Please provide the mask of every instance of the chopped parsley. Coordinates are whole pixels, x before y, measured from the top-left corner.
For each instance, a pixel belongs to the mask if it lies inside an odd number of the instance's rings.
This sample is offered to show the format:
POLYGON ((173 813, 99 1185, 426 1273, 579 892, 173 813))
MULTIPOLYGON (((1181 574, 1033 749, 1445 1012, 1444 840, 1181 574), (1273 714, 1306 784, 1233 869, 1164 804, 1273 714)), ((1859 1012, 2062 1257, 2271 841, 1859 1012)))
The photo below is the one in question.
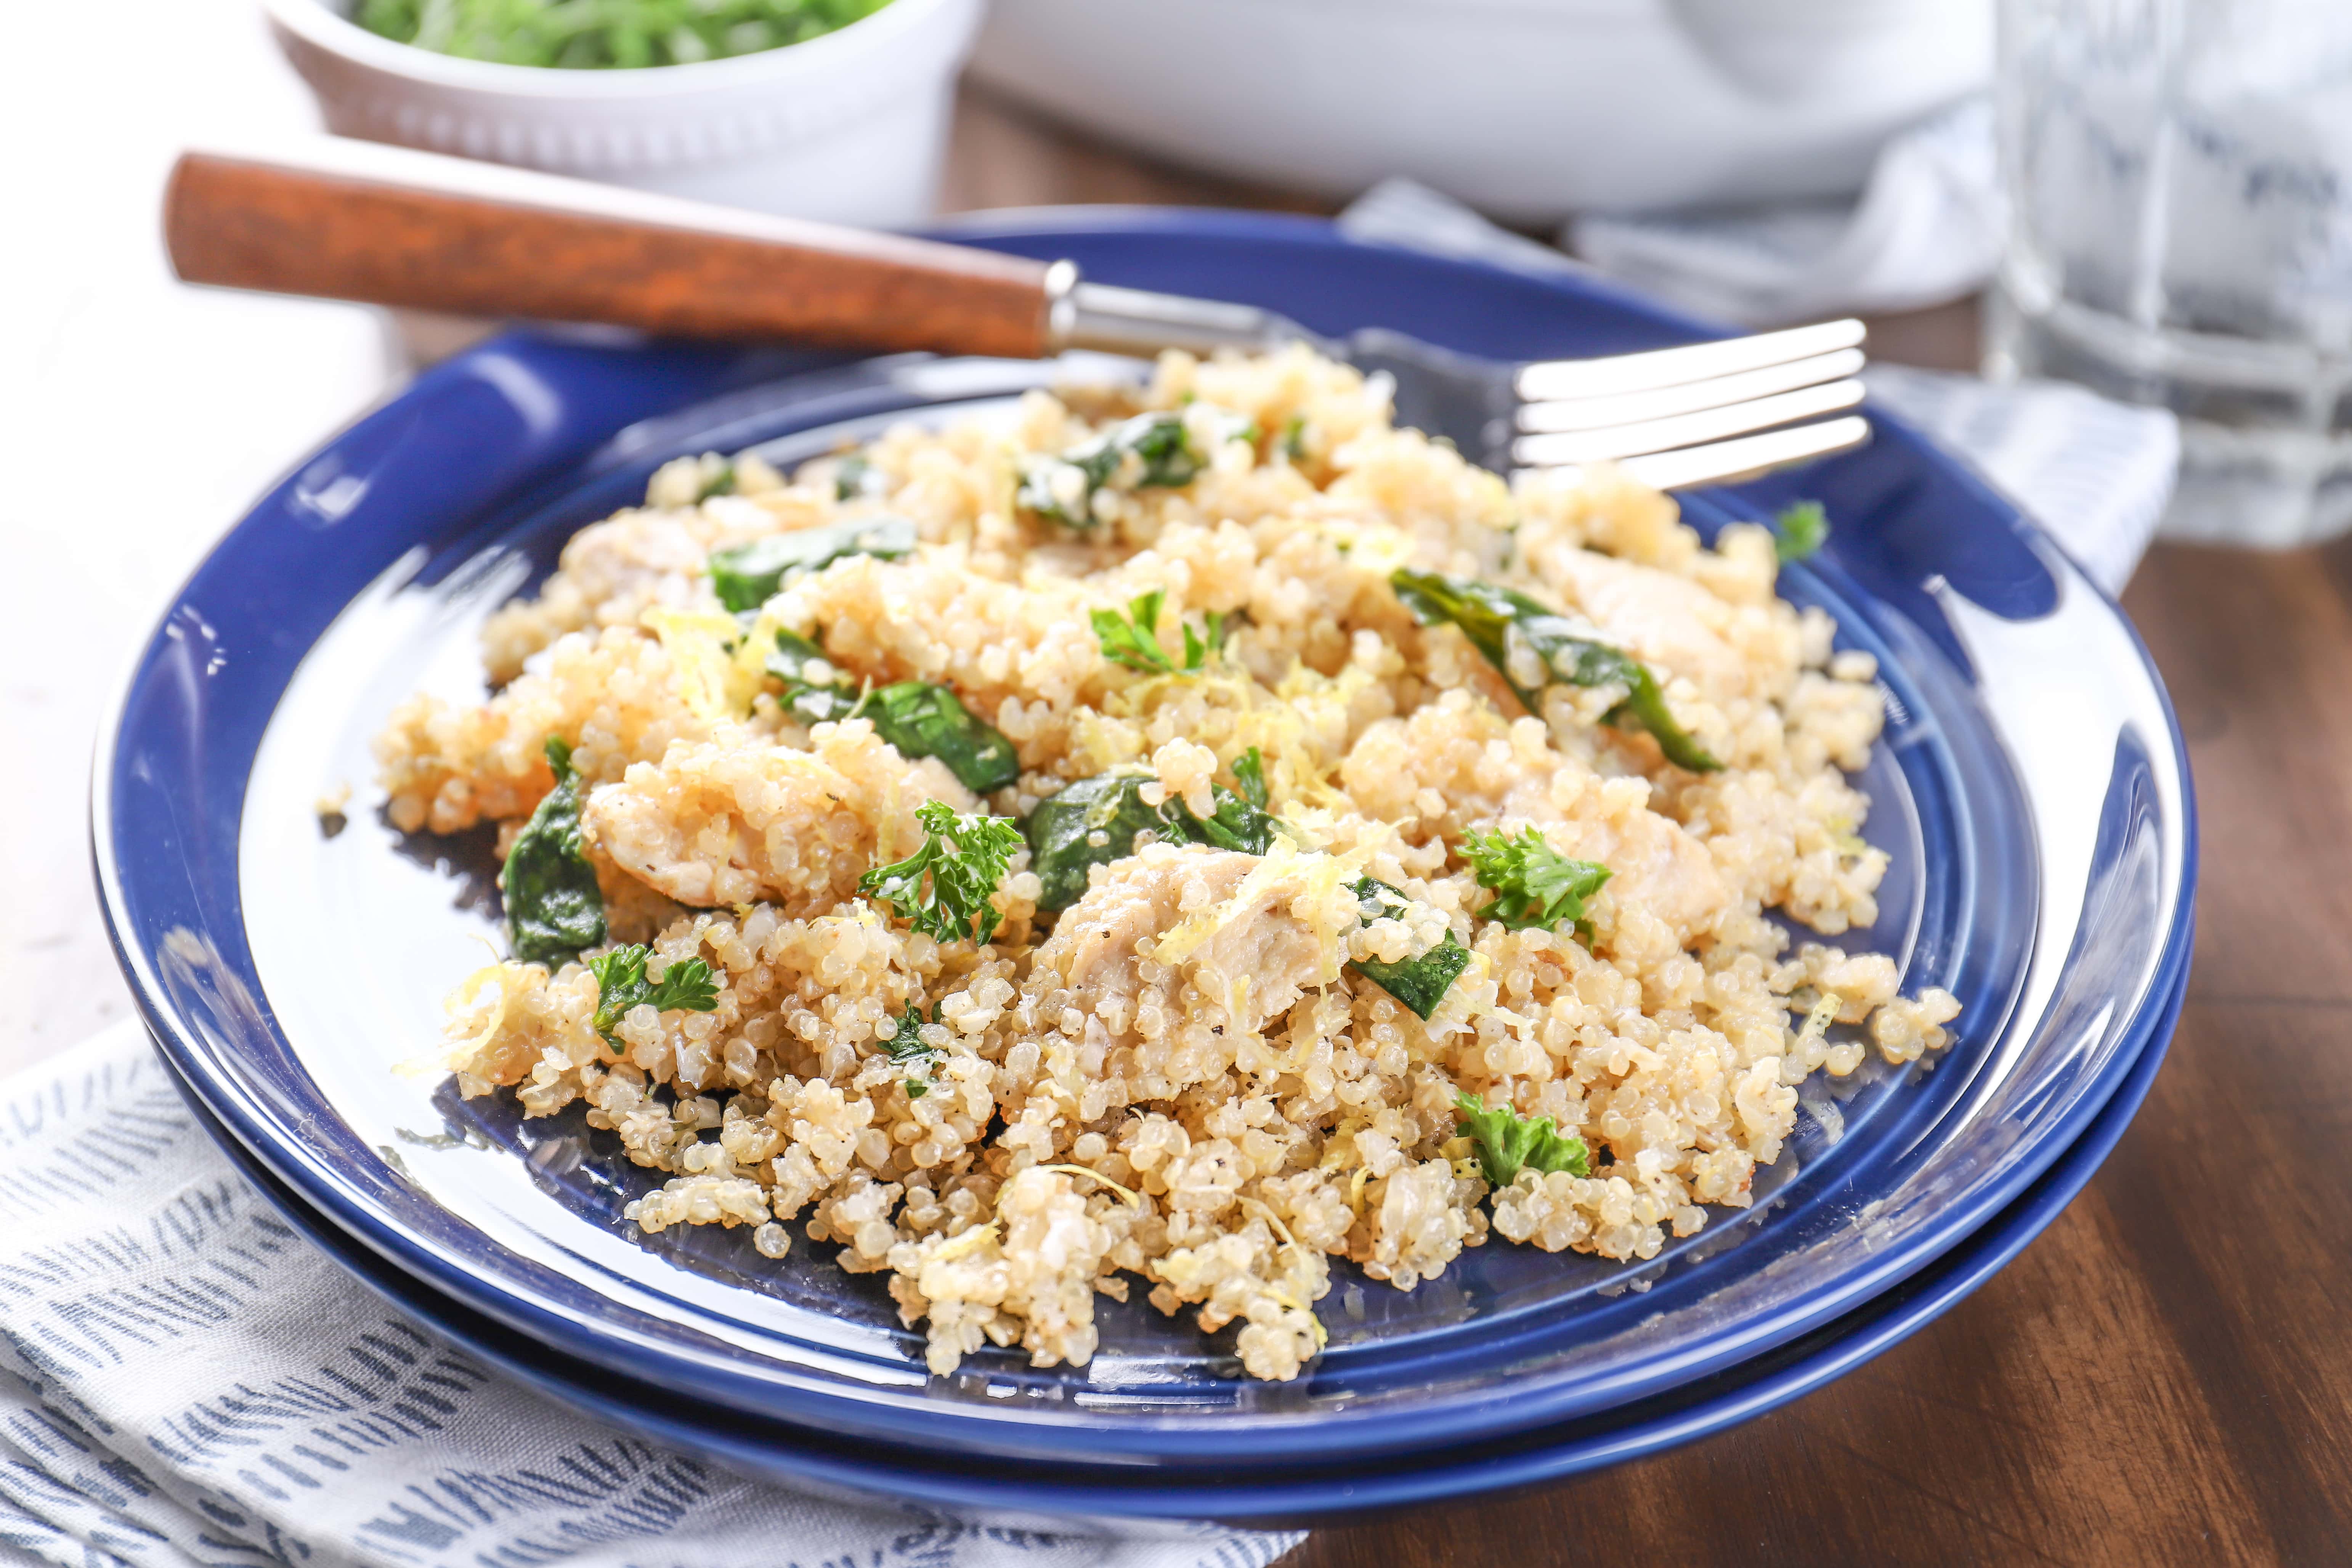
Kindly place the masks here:
POLYGON ((1515 839, 1497 832, 1465 832, 1460 849, 1478 883, 1497 896, 1476 913, 1481 918, 1498 921, 1509 930, 1556 930, 1562 922, 1572 922, 1589 938, 1583 901, 1598 891, 1612 874, 1605 866, 1566 858, 1551 848, 1534 826, 1528 826, 1515 839))
POLYGON ((1221 649, 1223 638, 1223 616, 1212 611, 1204 615, 1206 637, 1196 634, 1190 623, 1183 624, 1184 660, 1180 667, 1158 642, 1157 626, 1164 598, 1163 591, 1152 590, 1132 600, 1126 613, 1098 609, 1090 611, 1090 619, 1104 658, 1143 674, 1196 674, 1203 670, 1210 657, 1221 649))
POLYGON ((1267 807, 1269 796, 1260 749, 1255 745, 1248 748, 1233 764, 1232 769, 1238 795, 1250 805, 1262 812, 1267 807))
POLYGON ((500 878, 511 954, 517 962, 554 964, 605 940, 604 904, 593 865, 587 858, 581 831, 581 781, 571 763, 571 746, 559 737, 549 736, 542 748, 557 780, 554 788, 541 798, 511 847, 500 878))
POLYGON ((991 941, 1003 918, 991 900, 1024 837, 1016 822, 982 814, 958 814, 943 802, 928 801, 915 814, 928 834, 924 845, 905 860, 871 868, 861 879, 858 888, 924 932, 943 942, 968 939, 980 945, 991 941))
POLYGON ((1556 680, 1581 687, 1622 687, 1627 694, 1604 714, 1601 721, 1617 728, 1647 731, 1654 738, 1669 762, 1696 773, 1721 767, 1673 717, 1654 676, 1644 664, 1621 649, 1590 637, 1575 622, 1514 590, 1475 580, 1399 569, 1390 578, 1400 600, 1423 626, 1453 623, 1503 676, 1530 713, 1540 715, 1541 688, 1556 680), (1546 677, 1534 687, 1522 685, 1513 672, 1512 653, 1522 647, 1533 651, 1546 677))
POLYGON ((1783 509, 1776 517, 1776 555, 1782 563, 1802 561, 1816 553, 1825 543, 1831 531, 1824 507, 1817 500, 1799 500, 1783 509))
POLYGON ((1464 1092, 1456 1098, 1457 1132, 1473 1138, 1482 1170, 1491 1187, 1509 1186, 1522 1169, 1531 1168, 1547 1174, 1563 1172, 1580 1177, 1590 1175, 1589 1150, 1580 1137, 1559 1133, 1550 1117, 1528 1119, 1507 1106, 1488 1110, 1475 1097, 1464 1092))
MULTIPOLYGON (((893 1036, 882 1042, 892 1063, 910 1067, 925 1076, 908 1076, 902 1082, 909 1099, 919 1099, 929 1091, 928 1073, 942 1052, 921 1039, 919 1031, 926 1022, 919 1005, 911 1005, 898 1020, 893 1036)), ((938 1022, 936 1009, 930 1023, 938 1022)))
POLYGON ((698 956, 669 963, 660 982, 648 982, 646 973, 650 952, 646 946, 633 944, 613 949, 586 961, 599 985, 599 1003, 592 1022, 598 1034, 617 1045, 614 1033, 625 1016, 638 1005, 650 1005, 658 1011, 715 1011, 717 1005, 717 984, 709 964, 698 956))

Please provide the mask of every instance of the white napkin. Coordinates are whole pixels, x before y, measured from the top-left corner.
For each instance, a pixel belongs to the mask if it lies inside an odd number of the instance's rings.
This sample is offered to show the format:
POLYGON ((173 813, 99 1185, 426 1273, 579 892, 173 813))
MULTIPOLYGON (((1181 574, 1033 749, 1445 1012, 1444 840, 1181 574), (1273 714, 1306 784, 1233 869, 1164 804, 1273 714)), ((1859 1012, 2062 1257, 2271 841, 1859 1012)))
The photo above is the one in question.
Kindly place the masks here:
MULTIPOLYGON (((1864 373, 1872 395, 1967 461, 2050 531, 2105 589, 2118 593, 2147 549, 2173 489, 2179 447, 2178 423, 2170 411, 2116 403, 2070 384, 2045 381, 1993 384, 1977 377, 1892 365, 1875 365, 1864 373)), ((1355 237, 1483 260, 1524 270, 1591 272, 1593 268, 1543 244, 1498 227, 1451 197, 1400 178, 1378 184, 1339 216, 1340 229, 1355 237)))
POLYGON ((0 1564, 155 1568, 1264 1568, 1304 1537, 1182 1525, 1156 1539, 1117 1539, 952 1518, 927 1507, 861 1508, 755 1482, 604 1426, 514 1384, 382 1302, 289 1228, 233 1169, 186 1110, 134 1022, 0 1084, 0 1564))
POLYGON ((1843 313, 1897 311, 1932 305, 1969 294, 1990 278, 2000 258, 2005 218, 1996 164, 1993 111, 1989 98, 1967 100, 1886 142, 1858 199, 1665 215, 1580 216, 1567 226, 1562 241, 1597 268, 1701 313, 1742 324, 1777 325, 1843 313))

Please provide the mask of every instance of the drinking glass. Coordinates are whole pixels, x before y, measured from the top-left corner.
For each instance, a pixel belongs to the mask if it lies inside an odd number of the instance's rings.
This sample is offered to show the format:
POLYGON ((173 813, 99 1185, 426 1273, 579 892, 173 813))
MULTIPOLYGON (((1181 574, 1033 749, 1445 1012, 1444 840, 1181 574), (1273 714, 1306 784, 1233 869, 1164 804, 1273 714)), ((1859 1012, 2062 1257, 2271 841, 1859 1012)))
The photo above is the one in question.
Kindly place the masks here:
POLYGON ((2163 531, 2171 537, 2284 547, 2352 531, 2352 0, 2001 0, 1999 90, 2002 161, 2012 227, 1989 321, 1989 374, 2059 376, 2123 400, 2169 407, 2181 418, 2182 469, 2163 531))

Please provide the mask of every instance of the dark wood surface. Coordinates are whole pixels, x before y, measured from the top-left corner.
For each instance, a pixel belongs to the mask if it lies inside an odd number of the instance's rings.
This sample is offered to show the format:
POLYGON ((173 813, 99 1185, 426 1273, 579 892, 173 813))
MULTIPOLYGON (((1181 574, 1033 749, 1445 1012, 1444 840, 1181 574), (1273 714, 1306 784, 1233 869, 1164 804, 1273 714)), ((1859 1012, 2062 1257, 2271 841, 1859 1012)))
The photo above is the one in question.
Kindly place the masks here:
MULTIPOLYGON (((1922 1332, 1843 1380, 1784 1409, 1673 1453, 1541 1489, 1318 1531, 1283 1568, 1534 1568, 1554 1564, 2352 1563, 2352 546, 2270 555, 2158 546, 2124 598, 2167 679, 2192 750, 2203 837, 2196 961, 2180 1028, 2146 1107, 2087 1190, 2007 1269, 1922 1332)), ((1303 207, 1273 193, 1183 175, 1040 124, 982 98, 968 97, 958 127, 950 194, 962 206, 1110 200, 1303 207)), ((1873 322, 1872 353, 1882 359, 1966 369, 1976 353, 1974 309, 1961 305, 1873 322)))

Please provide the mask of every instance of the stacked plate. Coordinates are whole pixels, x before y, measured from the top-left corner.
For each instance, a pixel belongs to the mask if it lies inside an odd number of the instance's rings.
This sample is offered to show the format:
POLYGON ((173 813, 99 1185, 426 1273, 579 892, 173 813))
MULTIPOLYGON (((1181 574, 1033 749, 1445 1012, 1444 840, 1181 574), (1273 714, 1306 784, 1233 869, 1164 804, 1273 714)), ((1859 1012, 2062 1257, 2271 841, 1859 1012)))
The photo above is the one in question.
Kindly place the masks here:
MULTIPOLYGON (((689 1228, 641 1246, 619 1214, 646 1178, 573 1114, 536 1121, 394 1068, 438 1037, 437 995, 495 925, 488 847, 406 841, 364 810, 324 837, 313 805, 324 790, 370 776, 367 739, 411 689, 472 689, 479 619, 548 567, 569 532, 639 497, 649 470, 675 454, 755 447, 787 464, 900 420, 945 418, 1009 398, 1069 368, 907 357, 879 361, 513 335, 448 362, 324 448, 236 528, 186 585, 135 669, 98 773, 94 819, 100 882, 123 963, 188 1098, 295 1221, 386 1296, 555 1394, 656 1436, 804 1484, 978 1509, 1118 1518, 1299 1517, 1525 1483, 1684 1441, 1818 1385, 1927 1321, 2012 1255, 2086 1180, 2146 1091, 2185 986, 2195 837, 2186 762, 2163 690, 2121 614, 2010 508, 1891 418, 1870 448, 1793 476, 1684 500, 1703 532, 1803 493, 1824 500, 1838 528, 1829 551, 1782 584, 1879 659, 1891 721, 1860 784, 1874 803, 1867 834, 1893 858, 1877 928, 1845 940, 1896 957, 1906 990, 1941 984, 1963 1001, 1959 1039, 1929 1070, 1871 1068, 1835 1086, 1810 1085, 1787 1156, 1758 1181, 1759 1200, 1633 1269, 1493 1243, 1410 1294, 1336 1269, 1327 1352, 1292 1385, 1242 1380, 1226 1344, 1144 1308, 1101 1301, 1102 1351, 1087 1369, 1038 1368, 995 1352, 933 1379, 875 1278, 844 1274, 813 1246, 771 1263, 741 1234, 689 1228)), ((1318 223, 1231 215, 1050 215, 961 237, 1082 265, 1092 278, 1264 303, 1328 332, 1378 322, 1495 357, 1556 357, 1686 341, 1701 328, 1599 287, 1346 243, 1318 223)))

